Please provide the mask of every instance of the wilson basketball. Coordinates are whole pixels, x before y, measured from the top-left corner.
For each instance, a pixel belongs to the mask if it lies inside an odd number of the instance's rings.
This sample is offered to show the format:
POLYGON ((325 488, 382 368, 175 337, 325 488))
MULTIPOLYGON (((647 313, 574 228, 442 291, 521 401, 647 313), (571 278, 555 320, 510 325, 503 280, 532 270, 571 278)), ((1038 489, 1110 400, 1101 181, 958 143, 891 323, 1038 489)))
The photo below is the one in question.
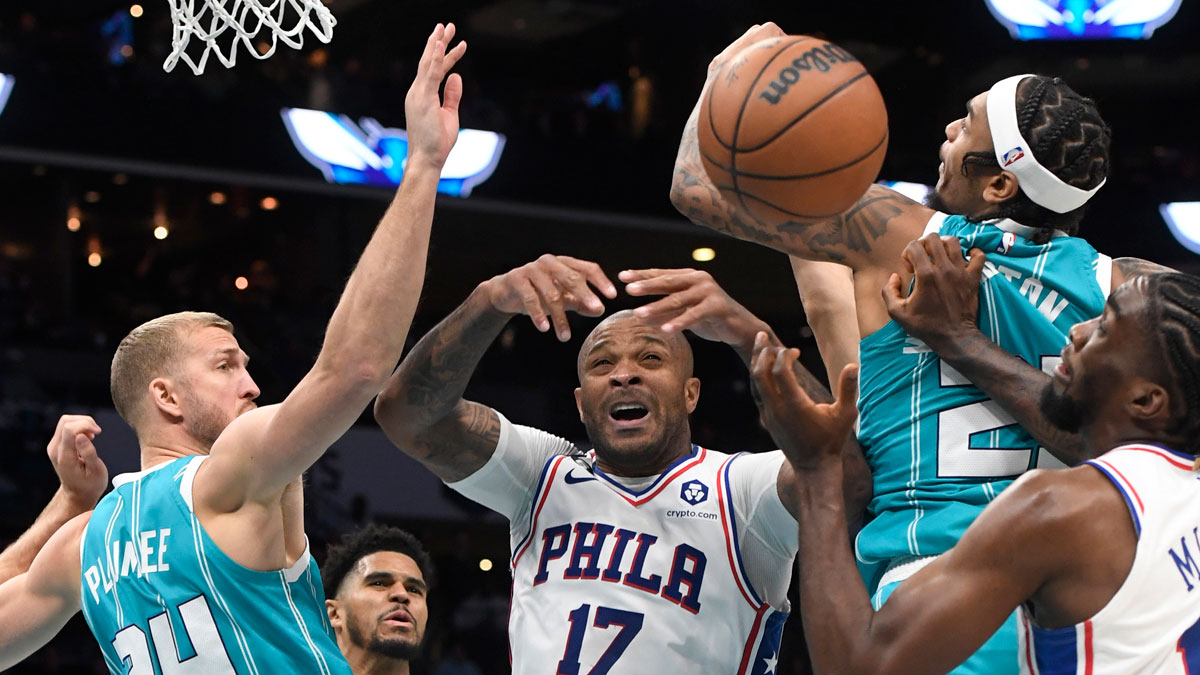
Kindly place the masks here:
POLYGON ((861 63, 845 50, 825 40, 807 36, 788 36, 759 42, 743 50, 723 66, 701 104, 698 128, 699 149, 706 172, 724 197, 766 221, 827 218, 842 213, 857 201, 877 176, 888 145, 887 113, 877 85, 861 63))

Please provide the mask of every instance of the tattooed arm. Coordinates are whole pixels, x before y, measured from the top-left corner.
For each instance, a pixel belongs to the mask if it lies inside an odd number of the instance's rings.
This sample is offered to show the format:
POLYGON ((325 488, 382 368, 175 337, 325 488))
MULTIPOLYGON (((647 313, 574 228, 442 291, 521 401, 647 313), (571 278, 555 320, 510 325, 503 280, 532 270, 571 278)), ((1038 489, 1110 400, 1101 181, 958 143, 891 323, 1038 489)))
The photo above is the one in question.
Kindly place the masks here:
MULTIPOLYGON (((1048 375, 1005 350, 978 330, 977 319, 979 280, 985 257, 982 251, 972 249, 970 262, 962 261, 959 239, 929 234, 910 244, 903 255, 907 271, 915 275, 916 284, 911 294, 902 293, 901 277, 895 274, 883 291, 889 314, 911 335, 921 340, 1007 412, 1043 446, 1062 462, 1071 466, 1087 459, 1081 435, 1062 430, 1045 418, 1040 402, 1042 391, 1050 379, 1048 375)), ((1171 271, 1166 267, 1135 258, 1120 258, 1113 261, 1113 287, 1135 276, 1171 271)))
POLYGON ((712 82, 726 64, 733 70, 738 63, 729 63, 741 50, 755 42, 784 34, 773 22, 752 28, 715 58, 710 65, 704 89, 685 126, 676 160, 671 191, 671 201, 680 212, 695 223, 744 240, 756 242, 802 258, 840 262, 856 270, 878 268, 892 271, 904 246, 921 233, 934 211, 890 189, 874 185, 847 211, 831 219, 819 221, 780 220, 769 222, 757 218, 725 200, 708 177, 700 161, 697 131, 700 103, 712 82))
POLYGON ((495 450, 500 436, 500 419, 492 408, 461 398, 468 382, 484 353, 512 316, 527 313, 537 328, 545 333, 553 326, 559 339, 565 341, 571 337, 565 314, 568 310, 594 317, 603 312, 603 305, 588 283, 610 298, 615 297, 616 289, 596 264, 564 256, 543 255, 540 259, 480 284, 462 305, 421 339, 402 362, 375 403, 375 418, 391 441, 446 482, 460 481, 485 465, 495 450))

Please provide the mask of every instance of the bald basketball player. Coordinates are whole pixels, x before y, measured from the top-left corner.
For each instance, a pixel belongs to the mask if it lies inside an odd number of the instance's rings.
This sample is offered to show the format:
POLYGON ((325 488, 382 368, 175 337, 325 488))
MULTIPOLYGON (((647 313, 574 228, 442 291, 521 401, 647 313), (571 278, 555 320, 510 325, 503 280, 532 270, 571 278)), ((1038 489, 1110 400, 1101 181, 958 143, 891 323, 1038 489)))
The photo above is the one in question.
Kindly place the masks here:
MULTIPOLYGON (((626 270, 619 275, 631 296, 666 296, 635 310, 610 314, 583 341, 578 356, 575 401, 593 450, 587 452, 553 434, 517 424, 490 407, 461 398, 469 379, 490 344, 514 316, 526 314, 539 329, 570 339, 567 311, 597 317, 618 290, 597 264, 568 257, 550 255, 481 283, 471 296, 412 349, 376 403, 376 420, 399 448, 423 463, 452 488, 509 519, 514 583, 509 629, 513 673, 650 672, 733 672, 774 668, 788 604, 786 596, 795 549, 794 519, 790 514, 790 470, 778 452, 728 455, 693 444, 688 417, 697 405, 701 388, 692 371, 692 351, 681 330, 730 345, 746 359, 755 332, 770 329, 722 290, 707 273, 694 270, 626 270)), ((861 503, 866 476, 855 446, 846 448, 850 497, 861 503)))

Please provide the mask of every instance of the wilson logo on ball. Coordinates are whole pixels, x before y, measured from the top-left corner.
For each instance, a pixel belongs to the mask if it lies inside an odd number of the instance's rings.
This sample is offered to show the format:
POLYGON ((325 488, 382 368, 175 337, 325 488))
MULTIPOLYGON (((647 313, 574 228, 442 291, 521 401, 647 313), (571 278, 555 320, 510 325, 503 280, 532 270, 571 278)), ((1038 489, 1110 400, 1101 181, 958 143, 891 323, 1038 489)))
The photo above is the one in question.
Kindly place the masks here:
POLYGON ((761 92, 759 97, 774 105, 780 102, 791 86, 799 82, 802 76, 802 72, 814 70, 822 73, 827 72, 837 63, 846 63, 858 61, 850 53, 832 43, 827 43, 823 46, 814 48, 793 59, 790 64, 779 71, 773 81, 768 84, 768 88, 761 92))

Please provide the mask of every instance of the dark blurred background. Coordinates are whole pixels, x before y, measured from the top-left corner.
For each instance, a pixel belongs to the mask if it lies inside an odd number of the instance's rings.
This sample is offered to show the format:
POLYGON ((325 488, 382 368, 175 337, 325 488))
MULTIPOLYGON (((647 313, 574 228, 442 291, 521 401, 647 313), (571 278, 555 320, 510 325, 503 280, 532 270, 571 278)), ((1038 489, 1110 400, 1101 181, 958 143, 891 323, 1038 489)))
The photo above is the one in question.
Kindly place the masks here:
MULTIPOLYGON (((17 537, 57 486, 44 452, 59 413, 85 411, 107 420, 104 438, 126 441, 110 465, 137 461, 108 399, 108 363, 116 343, 132 326, 160 314, 183 309, 213 310, 233 320, 266 402, 277 402, 311 365, 337 294, 391 194, 385 189, 329 185, 295 150, 280 120, 280 107, 309 107, 404 127, 403 100, 425 37, 436 21, 454 21, 471 48, 458 69, 465 81, 462 126, 501 132, 508 140, 494 174, 467 198, 440 197, 423 297, 409 340, 414 342, 483 280, 551 251, 597 261, 612 275, 625 268, 702 266, 823 373, 784 256, 694 227, 673 211, 667 197, 676 145, 712 56, 753 23, 773 19, 789 32, 826 36, 857 55, 875 76, 889 106, 891 140, 881 179, 933 183, 945 124, 960 115, 965 101, 1005 75, 1028 71, 1059 75, 1096 102, 1114 130, 1111 180, 1094 200, 1081 233, 1109 255, 1133 255, 1197 272, 1196 256, 1174 240, 1158 211, 1164 201, 1200 201, 1200 139, 1194 127, 1200 96, 1200 3, 1184 0, 1174 19, 1147 40, 1024 42, 1013 40, 980 0, 931 3, 716 1, 451 0, 417 3, 382 0, 334 0, 328 4, 339 20, 328 46, 309 38, 301 52, 283 47, 265 62, 241 56, 232 71, 210 62, 204 75, 162 69, 172 34, 167 2, 94 0, 43 0, 0 5, 0 70, 17 78, 0 125, 0 545, 17 537), (691 259, 700 246, 715 249, 711 262, 691 259)), ((367 418, 310 477, 310 530, 318 555, 331 536, 369 520, 393 521, 424 539, 442 569, 433 594, 428 656, 417 672, 431 672, 459 644, 484 673, 506 673, 507 547, 505 525, 437 486, 423 470, 389 450, 367 418), (437 495, 420 509, 396 496, 410 487, 437 495)), ((579 320, 574 341, 564 345, 515 320, 486 358, 467 395, 498 407, 514 420, 583 441, 571 393, 578 340, 592 322, 579 320)), ((726 451, 770 449, 771 441, 758 427, 741 362, 723 345, 697 344, 697 367, 705 389, 692 423, 698 443, 726 451)), ((81 620, 14 673, 104 672, 102 662, 81 620)), ((807 673, 800 622, 791 621, 779 673, 807 673)))

